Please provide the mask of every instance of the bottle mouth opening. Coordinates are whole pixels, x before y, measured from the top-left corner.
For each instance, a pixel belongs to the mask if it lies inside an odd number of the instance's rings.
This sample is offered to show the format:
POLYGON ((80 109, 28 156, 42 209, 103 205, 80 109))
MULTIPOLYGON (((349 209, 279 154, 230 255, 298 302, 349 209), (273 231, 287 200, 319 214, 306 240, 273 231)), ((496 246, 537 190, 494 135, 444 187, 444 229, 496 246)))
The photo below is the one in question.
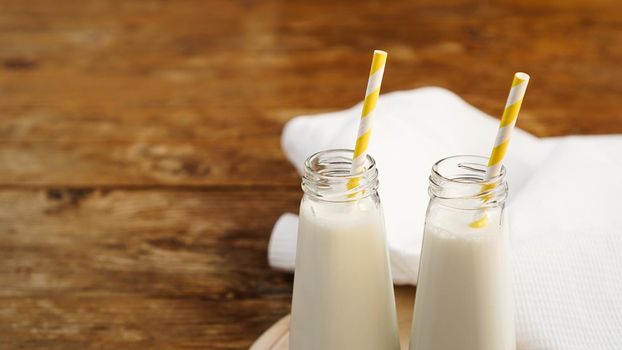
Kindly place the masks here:
POLYGON ((352 174, 352 168, 354 151, 347 149, 334 149, 319 152, 314 154, 307 159, 304 164, 305 172, 302 178, 302 188, 305 193, 315 199, 332 202, 345 202, 354 201, 368 196, 376 192, 378 185, 378 172, 375 161, 371 156, 367 155, 364 163, 360 170, 352 174))
POLYGON ((471 184, 484 185, 500 183, 504 181, 506 173, 505 165, 501 167, 499 174, 487 179, 486 177, 488 157, 473 155, 457 155, 444 158, 435 163, 432 168, 432 174, 440 178, 445 181, 457 184, 471 184))
POLYGON ((443 200, 449 205, 459 207, 463 209, 476 209, 488 206, 493 206, 503 202, 507 196, 507 184, 505 180, 506 171, 505 167, 501 167, 499 174, 487 179, 488 158, 474 155, 458 155, 442 159, 433 165, 430 177, 429 192, 431 197, 443 200))
POLYGON ((370 155, 366 155, 366 159, 363 168, 354 173, 351 170, 354 151, 349 149, 332 149, 318 152, 310 156, 304 163, 305 174, 310 174, 317 178, 329 180, 347 180, 359 178, 367 173, 376 171, 376 161, 370 155))

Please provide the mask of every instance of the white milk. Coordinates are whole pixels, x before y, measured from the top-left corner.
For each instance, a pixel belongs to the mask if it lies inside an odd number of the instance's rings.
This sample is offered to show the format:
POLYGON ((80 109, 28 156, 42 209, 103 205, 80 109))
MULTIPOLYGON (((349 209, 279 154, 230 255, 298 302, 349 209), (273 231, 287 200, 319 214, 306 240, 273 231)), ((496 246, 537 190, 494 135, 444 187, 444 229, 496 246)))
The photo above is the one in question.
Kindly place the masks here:
POLYGON ((376 194, 352 203, 331 203, 304 198, 301 204, 290 333, 290 350, 400 350, 394 297, 385 238, 385 231, 382 210, 376 194))
POLYGON ((473 218, 473 211, 452 210, 431 204, 426 223, 416 296, 410 350, 515 350, 515 335, 513 315, 513 304, 507 255, 507 235, 500 229, 502 222, 499 209, 489 211, 489 226, 479 229, 471 229, 468 225, 473 218))

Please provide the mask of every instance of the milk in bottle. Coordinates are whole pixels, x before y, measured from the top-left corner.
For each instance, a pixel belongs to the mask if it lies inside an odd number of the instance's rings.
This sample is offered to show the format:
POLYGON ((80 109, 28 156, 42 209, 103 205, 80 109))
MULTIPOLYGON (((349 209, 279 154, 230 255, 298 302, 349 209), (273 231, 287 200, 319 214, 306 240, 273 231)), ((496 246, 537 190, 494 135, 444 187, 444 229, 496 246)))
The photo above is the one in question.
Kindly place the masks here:
POLYGON ((303 179, 304 196, 301 203, 290 330, 290 350, 399 350, 399 343, 395 304, 386 243, 383 214, 377 191, 378 175, 374 160, 368 156, 365 170, 357 187, 350 189, 346 185, 350 177, 352 151, 342 150, 330 150, 313 155, 306 162, 306 172, 303 179))
POLYGON ((515 340, 513 300, 510 282, 510 270, 508 265, 507 236, 503 219, 505 198, 507 194, 504 168, 497 177, 484 181, 486 158, 470 156, 457 156, 444 159, 434 165, 430 179, 429 193, 431 197, 426 218, 421 259, 418 280, 410 345, 410 350, 515 350, 515 340), (480 228, 472 228, 469 224, 482 215, 487 215, 487 224, 480 228))

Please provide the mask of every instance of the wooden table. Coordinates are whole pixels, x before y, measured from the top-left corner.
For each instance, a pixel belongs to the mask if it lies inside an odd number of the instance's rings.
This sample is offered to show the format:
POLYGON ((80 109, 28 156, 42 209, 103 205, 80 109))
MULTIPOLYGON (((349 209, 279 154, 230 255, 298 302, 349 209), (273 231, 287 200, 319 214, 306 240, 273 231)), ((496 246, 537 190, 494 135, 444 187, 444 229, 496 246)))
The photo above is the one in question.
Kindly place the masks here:
POLYGON ((539 136, 622 132, 620 101, 622 93, 622 3, 615 0, 567 1, 546 5, 530 0, 503 1, 470 5, 457 1, 368 2, 353 1, 325 2, 195 0, 55 1, 1 0, 0 11, 0 349, 244 349, 272 323, 289 311, 292 276, 269 269, 266 260, 268 237, 275 219, 284 211, 296 211, 300 197, 299 178, 280 152, 279 137, 283 123, 296 114, 322 112, 351 106, 362 98, 372 48, 386 49, 390 54, 383 92, 432 85, 446 86, 488 113, 499 115, 513 71, 524 70, 533 75, 519 126, 539 136))

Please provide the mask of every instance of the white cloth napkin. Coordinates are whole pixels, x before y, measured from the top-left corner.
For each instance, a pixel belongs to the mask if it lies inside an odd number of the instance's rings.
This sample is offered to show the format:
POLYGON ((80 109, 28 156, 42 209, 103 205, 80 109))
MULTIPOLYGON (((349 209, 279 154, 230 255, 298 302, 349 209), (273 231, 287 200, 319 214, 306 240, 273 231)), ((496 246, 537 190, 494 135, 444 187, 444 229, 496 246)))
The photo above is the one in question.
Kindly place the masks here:
POLYGON ((520 349, 622 349, 622 204, 622 137, 569 137, 559 140, 556 146, 510 203, 515 298, 517 309, 517 340, 520 349))
MULTIPOLYGON (((511 234, 517 310, 517 338, 520 349, 622 349, 622 177, 622 136, 580 136, 539 139, 517 128, 513 133, 510 149, 504 163, 508 169, 510 229, 511 234)), ((437 88, 422 88, 416 90, 386 94, 380 98, 368 152, 377 160, 380 176, 380 195, 384 206, 393 277, 396 284, 416 284, 425 213, 428 200, 427 188, 429 172, 433 163, 444 157, 460 154, 488 155, 499 121, 473 107, 448 90, 437 88)), ((350 148, 354 145, 361 104, 347 110, 315 116, 303 116, 292 119, 285 127, 282 137, 282 146, 287 157, 301 173, 304 159, 317 151, 334 148, 350 148)), ((293 271, 296 245, 297 215, 285 214, 277 221, 272 234, 268 254, 271 267, 293 271)))
MULTIPOLYGON (((498 126, 498 120, 489 116, 470 105, 448 90, 433 87, 382 95, 378 105, 368 152, 376 159, 380 175, 380 194, 384 209, 394 282, 398 284, 416 283, 425 214, 428 200, 427 185, 432 164, 445 157, 460 154, 470 154, 485 155, 489 154, 498 126)), ((304 159, 317 151, 334 148, 351 148, 355 141, 360 116, 361 104, 347 110, 315 116, 302 116, 293 119, 286 124, 282 137, 282 147, 287 157, 302 175, 304 159)), ((511 151, 504 163, 511 170, 508 175, 512 195, 522 186, 549 151, 550 145, 519 129, 513 132, 511 151)), ((274 267, 290 271, 294 268, 297 220, 295 216, 287 215, 278 221, 273 232, 269 249, 269 262, 274 267)))

